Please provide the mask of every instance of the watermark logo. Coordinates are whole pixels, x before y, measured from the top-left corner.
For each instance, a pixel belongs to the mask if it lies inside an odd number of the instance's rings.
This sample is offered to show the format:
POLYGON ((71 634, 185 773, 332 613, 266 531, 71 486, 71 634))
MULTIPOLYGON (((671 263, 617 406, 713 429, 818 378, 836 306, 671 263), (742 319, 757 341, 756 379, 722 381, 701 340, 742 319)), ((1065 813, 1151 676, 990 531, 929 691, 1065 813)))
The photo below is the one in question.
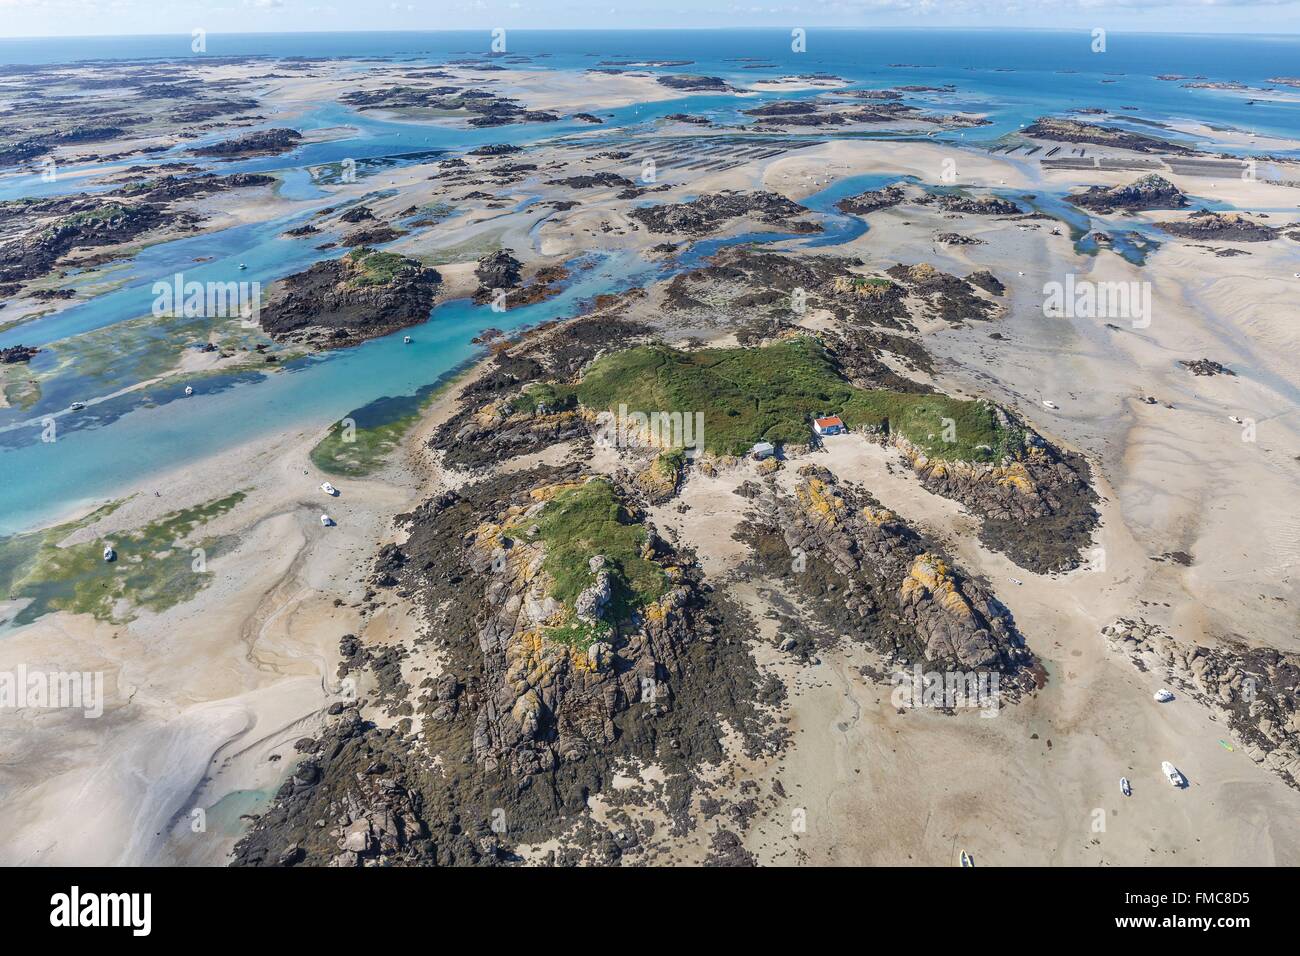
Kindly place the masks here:
POLYGON ((85 718, 98 718, 103 714, 104 696, 103 690, 104 676, 102 672, 73 672, 29 670, 21 663, 15 671, 0 672, 0 709, 38 708, 43 709, 81 709, 85 718))
POLYGON ((791 293, 791 309, 794 314, 799 315, 803 315, 807 310, 807 293, 805 289, 801 287, 795 287, 791 293))
POLYGON ((51 898, 50 925, 54 927, 128 927, 136 937, 148 936, 151 931, 151 893, 82 893, 77 885, 73 885, 68 893, 56 893, 51 898))
POLYGON ((893 690, 890 698, 892 706, 897 709, 925 707, 939 709, 979 709, 981 717, 989 718, 997 716, 1000 708, 999 673, 989 671, 923 671, 917 662, 911 673, 900 669, 892 675, 893 690))
POLYGON ((506 29, 501 27, 492 28, 490 48, 492 53, 498 54, 507 52, 507 40, 506 29))
POLYGON ((192 38, 191 49, 193 53, 205 53, 207 49, 206 42, 207 29, 199 28, 194 28, 191 33, 192 38))
POLYGON ((640 181, 647 185, 656 183, 657 179, 657 168, 654 158, 646 157, 642 162, 641 166, 640 181))
POLYGON ((599 447, 629 448, 649 444, 661 447, 695 449, 703 446, 704 412, 629 412, 625 404, 620 403, 617 412, 604 411, 599 414, 596 442, 599 447))
POLYGON ((1091 32, 1091 51, 1094 53, 1106 53, 1106 30, 1102 28, 1094 28, 1091 32))
POLYGON ((806 39, 806 30, 803 28, 793 28, 791 32, 791 51, 795 53, 805 53, 807 48, 806 39))
POLYGON ((196 318, 219 318, 238 317, 254 320, 260 313, 261 285, 259 281, 244 282, 186 281, 182 273, 176 273, 170 282, 163 280, 155 282, 152 288, 154 299, 152 310, 153 317, 196 318))
POLYGON ((1043 287, 1043 314, 1049 318, 1127 319, 1136 330, 1150 327, 1152 313, 1151 304, 1152 298, 1151 283, 1146 281, 1114 282, 1100 282, 1078 278, 1074 273, 1066 274, 1064 282, 1046 282, 1043 287))

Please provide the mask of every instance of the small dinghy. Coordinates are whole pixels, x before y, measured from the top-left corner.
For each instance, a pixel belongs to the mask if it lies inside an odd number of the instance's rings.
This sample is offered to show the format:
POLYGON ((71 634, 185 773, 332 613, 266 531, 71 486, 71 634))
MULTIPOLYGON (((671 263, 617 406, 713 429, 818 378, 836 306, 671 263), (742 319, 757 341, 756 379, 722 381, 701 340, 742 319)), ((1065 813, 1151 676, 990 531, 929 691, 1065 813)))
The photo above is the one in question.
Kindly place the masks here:
POLYGON ((1163 761, 1161 765, 1162 771, 1172 786, 1179 788, 1186 786, 1186 779, 1176 767, 1170 761, 1163 761))
POLYGON ((322 491, 328 495, 332 496, 336 496, 340 493, 330 482, 326 481, 320 485, 322 491))
POLYGON ((1174 694, 1166 688, 1162 688, 1153 695, 1154 700, 1161 703, 1165 703, 1174 700, 1174 694))
POLYGON ((324 513, 320 517, 321 526, 325 527, 329 527, 334 525, 334 520, 324 513))
POLYGON ((973 859, 969 853, 963 849, 960 854, 960 866, 963 868, 973 868, 974 864, 973 859))
POLYGON ((192 386, 187 385, 184 390, 184 394, 187 396, 191 396, 194 391, 192 386))
POLYGON ((1127 777, 1121 777, 1120 782, 1121 793, 1126 797, 1131 796, 1132 791, 1130 783, 1127 777))
POLYGON ((106 562, 112 562, 115 560, 116 556, 114 549, 110 546, 106 545, 103 550, 103 560, 106 562))

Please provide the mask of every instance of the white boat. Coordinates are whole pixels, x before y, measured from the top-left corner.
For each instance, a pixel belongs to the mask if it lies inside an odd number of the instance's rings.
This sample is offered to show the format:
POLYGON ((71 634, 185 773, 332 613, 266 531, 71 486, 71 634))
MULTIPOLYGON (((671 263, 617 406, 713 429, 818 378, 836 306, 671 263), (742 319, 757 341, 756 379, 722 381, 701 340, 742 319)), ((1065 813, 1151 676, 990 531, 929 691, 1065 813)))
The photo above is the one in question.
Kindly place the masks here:
POLYGON ((85 408, 85 402, 75 401, 71 403, 70 409, 74 411, 80 410, 85 408))
POLYGON ((184 390, 184 394, 187 396, 191 396, 194 391, 192 387, 187 385, 184 390))
POLYGON ((1239 425, 1244 423, 1240 417, 1233 415, 1235 416, 1229 416, 1229 420, 1234 423, 1239 425))
POLYGON ((974 866, 973 859, 967 851, 963 849, 960 854, 960 866, 963 868, 973 868, 974 866))
POLYGON ((1127 797, 1131 795, 1132 792, 1130 783, 1127 777, 1121 777, 1120 782, 1120 786, 1122 794, 1127 797))
POLYGON ((1018 586, 1022 585, 1023 583, 1021 580, 1014 577, 1011 577, 1010 579, 1012 583, 1018 586))
POLYGON ((1043 406, 1052 410, 1056 410, 1060 407, 1055 403, 1048 400, 1043 400, 1042 402, 1043 406))
POLYGON ((404 344, 412 344, 412 337, 409 335, 405 335, 403 341, 404 344))
POLYGON ((327 527, 334 525, 334 520, 324 513, 320 517, 320 521, 322 526, 327 527))
POLYGON ((1165 703, 1174 700, 1175 695, 1167 689, 1162 688, 1153 695, 1155 701, 1162 703, 1165 703))
POLYGON ((1162 771, 1172 786, 1179 788, 1186 786, 1186 779, 1170 761, 1163 761, 1161 765, 1162 771))
POLYGON ((110 546, 106 545, 103 551, 103 558, 105 562, 111 562, 115 560, 116 556, 114 549, 110 546))
POLYGON ((326 481, 320 485, 322 491, 328 495, 332 496, 336 496, 340 493, 330 482, 326 481))
POLYGON ((246 264, 242 263, 240 263, 238 268, 242 271, 247 269, 245 268, 247 268, 246 264))

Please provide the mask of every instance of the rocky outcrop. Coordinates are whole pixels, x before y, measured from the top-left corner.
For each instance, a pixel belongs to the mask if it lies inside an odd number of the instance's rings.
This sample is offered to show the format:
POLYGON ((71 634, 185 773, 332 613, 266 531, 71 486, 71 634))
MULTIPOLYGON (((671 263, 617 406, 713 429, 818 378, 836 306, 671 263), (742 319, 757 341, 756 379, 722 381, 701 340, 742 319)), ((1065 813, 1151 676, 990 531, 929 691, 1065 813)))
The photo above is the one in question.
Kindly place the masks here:
POLYGON ((954 193, 934 193, 919 199, 918 203, 925 205, 936 204, 944 211, 950 213, 992 216, 1006 216, 1019 214, 1021 210, 1019 206, 1009 200, 994 196, 973 197, 954 193))
POLYGON ((1159 153, 1179 155, 1191 155, 1195 150, 1172 142, 1118 128, 1102 126, 1071 119, 1043 117, 1023 129, 1023 135, 1062 142, 1099 145, 1145 153, 1159 153))
POLYGON ((1065 199, 1075 205, 1093 211, 1105 213, 1119 210, 1134 211, 1183 208, 1188 205, 1187 199, 1176 186, 1165 178, 1153 173, 1142 177, 1131 184, 1113 187, 1093 186, 1082 192, 1069 195, 1065 199))
POLYGON ((1232 731, 1248 758, 1281 776, 1290 786, 1300 789, 1300 658, 1265 647, 1251 647, 1240 643, 1211 647, 1182 645, 1157 626, 1138 619, 1121 618, 1105 626, 1101 633, 1110 649, 1127 657, 1140 670, 1158 675, 1163 683, 1209 708, 1232 731))
POLYGON ((442 85, 438 86, 395 86, 377 89, 351 91, 340 97, 341 102, 359 110, 401 111, 427 109, 443 114, 458 114, 464 117, 471 127, 484 128, 531 122, 554 122, 560 119, 559 115, 549 111, 529 110, 514 99, 492 93, 486 90, 442 85))
POLYGON ((189 151, 192 155, 222 158, 238 158, 279 155, 297 147, 302 139, 302 135, 294 129, 279 128, 251 132, 231 139, 205 146, 197 147, 189 151))
POLYGON ((864 492, 841 485, 830 471, 811 465, 800 468, 794 498, 770 491, 759 499, 750 536, 760 568, 779 577, 816 607, 821 623, 833 632, 851 635, 902 661, 969 670, 991 670, 1023 678, 1022 688, 1032 687, 1035 679, 1026 673, 1033 660, 1007 609, 989 592, 950 563, 934 546, 864 492))
POLYGON ((1281 230, 1257 222, 1240 213, 1226 212, 1213 212, 1201 208, 1182 221, 1167 221, 1156 223, 1159 228, 1173 235, 1189 239, 1246 242, 1262 242, 1277 238, 1281 230))
POLYGON ((0 364, 13 364, 29 362, 33 358, 41 351, 39 348, 16 345, 0 349, 0 364))
POLYGON ((669 75, 656 77, 658 83, 672 89, 696 92, 726 92, 733 91, 733 87, 720 77, 714 76, 684 75, 669 75))
POLYGON ((1000 408, 995 408, 1001 430, 1009 437, 1003 458, 995 463, 956 462, 929 458, 898 434, 888 439, 902 450, 926 489, 962 503, 983 519, 979 539, 989 548, 1005 553, 1020 566, 1039 573, 1072 569, 1083 563, 1099 520, 1089 466, 1080 455, 1061 451, 1000 408))
MULTIPOLYGON (((644 552, 671 580, 659 599, 635 610, 601 599, 600 579, 613 569, 595 544, 590 555, 592 594, 586 610, 608 625, 601 639, 585 646, 557 638, 548 627, 556 606, 544 568, 546 548, 528 535, 560 491, 586 478, 575 469, 540 469, 493 478, 441 495, 400 519, 409 531, 398 560, 384 556, 385 571, 423 608, 442 669, 412 692, 413 716, 384 729, 362 719, 353 703, 340 702, 320 739, 301 742, 305 756, 234 852, 235 865, 494 865, 514 861, 513 845, 557 837, 585 818, 589 796, 606 788, 621 761, 653 761, 666 772, 673 792, 670 826, 690 829, 690 794, 697 767, 720 758, 723 721, 751 747, 768 746, 753 700, 758 676, 743 646, 744 622, 723 612, 693 566, 647 528, 644 552)), ((637 852, 635 839, 591 846, 606 864, 637 852)), ((350 660, 364 657, 353 645, 344 651, 350 660)), ((639 527, 643 518, 627 511, 624 519, 639 527)))
POLYGON ((262 174, 240 173, 223 176, 211 173, 188 177, 169 175, 137 181, 124 187, 119 191, 122 196, 141 199, 150 202, 166 202, 207 196, 233 189, 271 185, 276 182, 274 177, 262 174))
POLYGON ((868 191, 842 200, 836 204, 836 208, 845 213, 862 215, 897 205, 906 200, 907 194, 898 185, 891 185, 878 190, 868 191))
POLYGON ((362 247, 340 258, 318 262, 305 271, 287 278, 260 312, 261 328, 278 340, 289 340, 326 348, 350 346, 427 320, 441 286, 441 274, 411 259, 362 247))
MULTIPOLYGON (((165 207, 149 203, 130 205, 113 201, 103 202, 82 197, 78 210, 55 220, 44 228, 15 240, 0 248, 0 282, 16 282, 40 277, 50 271, 61 257, 74 249, 114 245, 127 242, 165 222, 165 207)), ((173 222, 190 221, 195 217, 172 216, 173 222)))
POLYGON ((735 219, 747 217, 772 225, 791 226, 790 220, 808 212, 806 208, 776 193, 764 191, 742 192, 728 190, 720 193, 704 195, 690 202, 639 207, 632 209, 629 216, 646 226, 653 233, 702 236, 717 231, 735 219))
POLYGON ((900 263, 886 271, 894 279, 912 296, 919 300, 932 316, 955 324, 968 321, 989 321, 1000 315, 1001 307, 980 291, 996 296, 1001 295, 1001 283, 988 272, 975 273, 965 279, 940 271, 928 263, 908 265, 900 263))
POLYGON ((1232 370, 1218 362, 1205 358, 1195 360, 1182 360, 1178 363, 1188 369, 1193 375, 1210 377, 1218 375, 1236 376, 1232 370))

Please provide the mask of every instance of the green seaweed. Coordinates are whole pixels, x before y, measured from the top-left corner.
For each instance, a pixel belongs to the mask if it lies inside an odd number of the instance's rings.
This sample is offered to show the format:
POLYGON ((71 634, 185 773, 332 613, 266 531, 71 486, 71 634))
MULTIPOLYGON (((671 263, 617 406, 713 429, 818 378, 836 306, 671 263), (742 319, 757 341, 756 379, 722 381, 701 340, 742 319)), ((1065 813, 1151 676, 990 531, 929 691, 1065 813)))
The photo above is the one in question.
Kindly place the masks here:
POLYGON ((205 562, 231 547, 230 537, 210 537, 187 541, 199 527, 228 512, 245 498, 245 493, 241 491, 169 514, 142 526, 76 544, 60 544, 76 531, 96 523, 122 504, 116 501, 75 522, 0 539, 0 586, 11 600, 29 601, 11 622, 18 627, 54 611, 89 614, 98 619, 118 623, 130 622, 142 608, 160 612, 190 599, 212 581, 205 562), (116 560, 104 561, 103 553, 106 542, 116 550, 116 560), (202 566, 192 549, 203 549, 202 566))

